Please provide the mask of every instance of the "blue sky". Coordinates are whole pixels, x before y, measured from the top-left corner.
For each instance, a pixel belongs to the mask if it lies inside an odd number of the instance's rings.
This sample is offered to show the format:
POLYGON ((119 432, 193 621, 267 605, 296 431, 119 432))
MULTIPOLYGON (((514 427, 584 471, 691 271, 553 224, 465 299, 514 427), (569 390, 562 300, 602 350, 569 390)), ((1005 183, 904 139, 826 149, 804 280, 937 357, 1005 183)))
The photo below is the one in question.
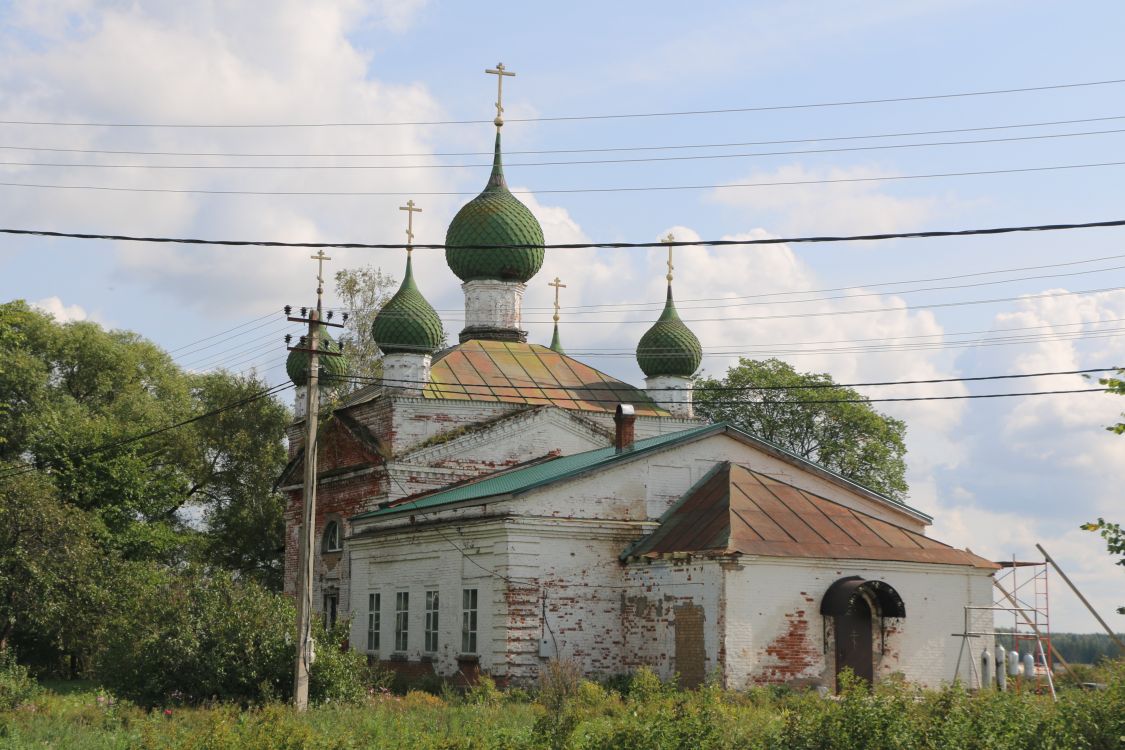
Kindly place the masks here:
MULTIPOLYGON (((1122 167, 916 180, 616 193, 551 192, 584 188, 850 179, 1122 161, 1124 136, 1125 122, 1125 84, 880 104, 693 116, 521 123, 518 118, 698 110, 920 96, 1125 78, 1119 36, 1125 12, 1118 3, 939 2, 474 4, 449 2, 103 3, 0 3, 0 119, 69 122, 243 124, 491 119, 496 82, 482 71, 501 60, 519 74, 505 85, 507 176, 543 222, 548 242, 650 241, 673 230, 681 239, 836 234, 1120 219, 1122 167), (648 156, 735 154, 1070 134, 1085 135, 962 145, 633 163, 531 166, 525 162, 648 156), (792 139, 809 143, 608 154, 518 154, 514 151, 761 142, 792 139), (953 134, 838 141, 846 137, 1117 117, 1122 119, 953 134)), ((706 372, 723 373, 736 351, 783 355, 799 368, 830 372, 841 382, 952 377, 1099 367, 1125 362, 1117 320, 1125 317, 1123 229, 999 237, 680 251, 676 261, 676 297, 707 349, 706 372), (1092 260, 1097 262, 936 282, 880 284, 1092 260), (1027 339, 970 345, 1014 327, 1027 339), (692 300, 759 296, 744 308, 692 300), (995 298, 1008 301, 926 309, 927 305, 995 298), (990 285, 909 292, 918 288, 985 283, 990 285), (898 349, 871 351, 872 339, 898 349), (847 292, 795 294, 843 286, 847 292)), ((1078 394, 1072 396, 887 405, 909 423, 911 502, 937 517, 933 535, 989 555, 1030 557, 1042 541, 1108 616, 1123 598, 1120 571, 1079 524, 1099 515, 1121 518, 1125 441, 1104 431, 1122 409, 1113 396, 1078 394)), ((428 192, 474 192, 484 185, 487 156, 436 157, 436 153, 489 151, 493 128, 479 125, 223 129, 0 126, 0 146, 234 153, 374 153, 412 156, 339 159, 98 155, 0 149, 0 161, 130 164, 130 168, 2 166, 5 182, 226 190, 361 190, 411 193, 422 207, 417 240, 437 243, 464 197, 419 195, 428 192), (411 168, 368 170, 156 170, 144 165, 235 165, 266 164, 404 165, 411 168)), ((238 330, 207 350, 191 342, 310 298, 313 265, 302 250, 161 247, 0 237, 0 299, 26 298, 59 315, 140 331, 194 367, 256 368, 272 381, 283 379, 282 321, 238 330)), ((164 194, 0 187, 0 226, 68 231, 285 240, 396 242, 402 238, 402 197, 321 197, 164 194)), ((662 297, 663 259, 659 251, 555 251, 528 289, 525 316, 533 340, 549 341, 550 278, 564 278, 563 340, 569 351, 626 380, 641 382, 631 352, 662 297), (646 302, 637 312, 582 306, 646 302)), ((439 252, 418 251, 417 280, 453 332, 460 328, 461 291, 439 252)), ((872 398, 1085 387, 1077 376, 1008 382, 867 388, 872 398)), ((339 251, 332 268, 372 263, 398 276, 404 259, 396 251, 339 251)), ((1052 599, 1056 629, 1093 630, 1096 623, 1065 593, 1052 599)))

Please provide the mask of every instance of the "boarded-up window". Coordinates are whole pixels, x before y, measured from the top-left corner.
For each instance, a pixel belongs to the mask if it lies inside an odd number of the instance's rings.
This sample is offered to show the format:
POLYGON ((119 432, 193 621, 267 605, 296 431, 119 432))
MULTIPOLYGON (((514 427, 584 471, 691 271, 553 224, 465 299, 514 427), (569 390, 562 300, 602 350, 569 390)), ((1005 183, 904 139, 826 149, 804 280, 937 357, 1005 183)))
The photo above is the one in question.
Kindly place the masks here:
POLYGON ((674 608, 675 648, 675 668, 679 675, 681 687, 696 688, 703 684, 705 677, 704 615, 702 607, 697 605, 683 605, 674 608))

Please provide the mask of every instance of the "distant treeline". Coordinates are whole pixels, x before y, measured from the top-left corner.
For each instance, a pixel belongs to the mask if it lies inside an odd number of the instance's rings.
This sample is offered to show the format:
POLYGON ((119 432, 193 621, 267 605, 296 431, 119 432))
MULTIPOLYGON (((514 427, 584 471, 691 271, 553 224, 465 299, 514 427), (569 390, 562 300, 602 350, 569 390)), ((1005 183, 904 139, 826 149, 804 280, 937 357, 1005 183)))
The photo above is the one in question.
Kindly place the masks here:
MULTIPOLYGON (((1051 633, 1051 643, 1056 652, 1069 662, 1077 664, 1093 664, 1104 658, 1120 658, 1125 657, 1121 650, 1106 633, 1057 633, 1051 633)), ((1009 650, 1012 646, 1010 637, 1001 637, 998 641, 1009 650)), ((1021 640, 1021 648, 1026 649, 1028 644, 1034 647, 1034 641, 1021 640)), ((1118 637, 1125 641, 1125 634, 1119 633, 1118 637)), ((1011 628, 998 628, 1002 631, 1011 628)))

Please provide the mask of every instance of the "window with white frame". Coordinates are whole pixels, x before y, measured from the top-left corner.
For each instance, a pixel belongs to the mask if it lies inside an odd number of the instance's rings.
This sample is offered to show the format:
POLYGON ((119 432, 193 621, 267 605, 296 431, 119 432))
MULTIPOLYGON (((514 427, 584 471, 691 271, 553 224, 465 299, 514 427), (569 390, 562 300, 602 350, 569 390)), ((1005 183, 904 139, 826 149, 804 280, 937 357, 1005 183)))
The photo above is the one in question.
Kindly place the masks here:
POLYGON ((477 627, 478 605, 478 589, 463 589, 462 624, 462 636, 461 653, 472 654, 477 653, 477 627))
POLYGON ((439 602, 438 591, 434 590, 425 591, 425 651, 429 653, 436 652, 438 647, 439 607, 439 602))
POLYGON ((342 550, 341 533, 340 525, 338 521, 332 520, 327 523, 324 529, 322 540, 322 553, 327 553, 338 552, 342 550))
POLYGON ((409 592, 401 591, 396 593, 395 622, 395 647, 396 651, 403 652, 408 649, 409 592))
POLYGON ((367 651, 378 651, 380 647, 380 621, 381 595, 378 593, 370 593, 368 601, 367 644, 367 651))

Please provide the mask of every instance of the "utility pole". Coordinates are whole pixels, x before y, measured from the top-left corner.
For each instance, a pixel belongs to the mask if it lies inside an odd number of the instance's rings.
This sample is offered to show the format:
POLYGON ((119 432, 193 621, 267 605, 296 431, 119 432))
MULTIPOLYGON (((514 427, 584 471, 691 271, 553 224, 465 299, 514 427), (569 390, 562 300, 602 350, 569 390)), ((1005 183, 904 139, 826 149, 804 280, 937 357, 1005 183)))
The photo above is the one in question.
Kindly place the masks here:
POLYGON ((287 306, 285 310, 289 321, 308 323, 308 335, 295 347, 287 347, 291 351, 302 351, 308 354, 308 365, 306 389, 306 433, 304 451, 303 519, 299 542, 299 563, 297 579, 297 645, 293 692, 295 709, 305 711, 308 705, 309 671, 314 658, 314 648, 312 636, 314 535, 316 515, 317 439, 319 403, 319 357, 324 356, 341 356, 342 352, 330 350, 320 345, 319 330, 321 326, 344 327, 336 323, 324 319, 322 304, 323 290, 323 261, 332 259, 319 250, 317 255, 311 256, 318 264, 316 307, 305 318, 306 308, 301 308, 302 318, 290 315, 291 307, 287 306))

